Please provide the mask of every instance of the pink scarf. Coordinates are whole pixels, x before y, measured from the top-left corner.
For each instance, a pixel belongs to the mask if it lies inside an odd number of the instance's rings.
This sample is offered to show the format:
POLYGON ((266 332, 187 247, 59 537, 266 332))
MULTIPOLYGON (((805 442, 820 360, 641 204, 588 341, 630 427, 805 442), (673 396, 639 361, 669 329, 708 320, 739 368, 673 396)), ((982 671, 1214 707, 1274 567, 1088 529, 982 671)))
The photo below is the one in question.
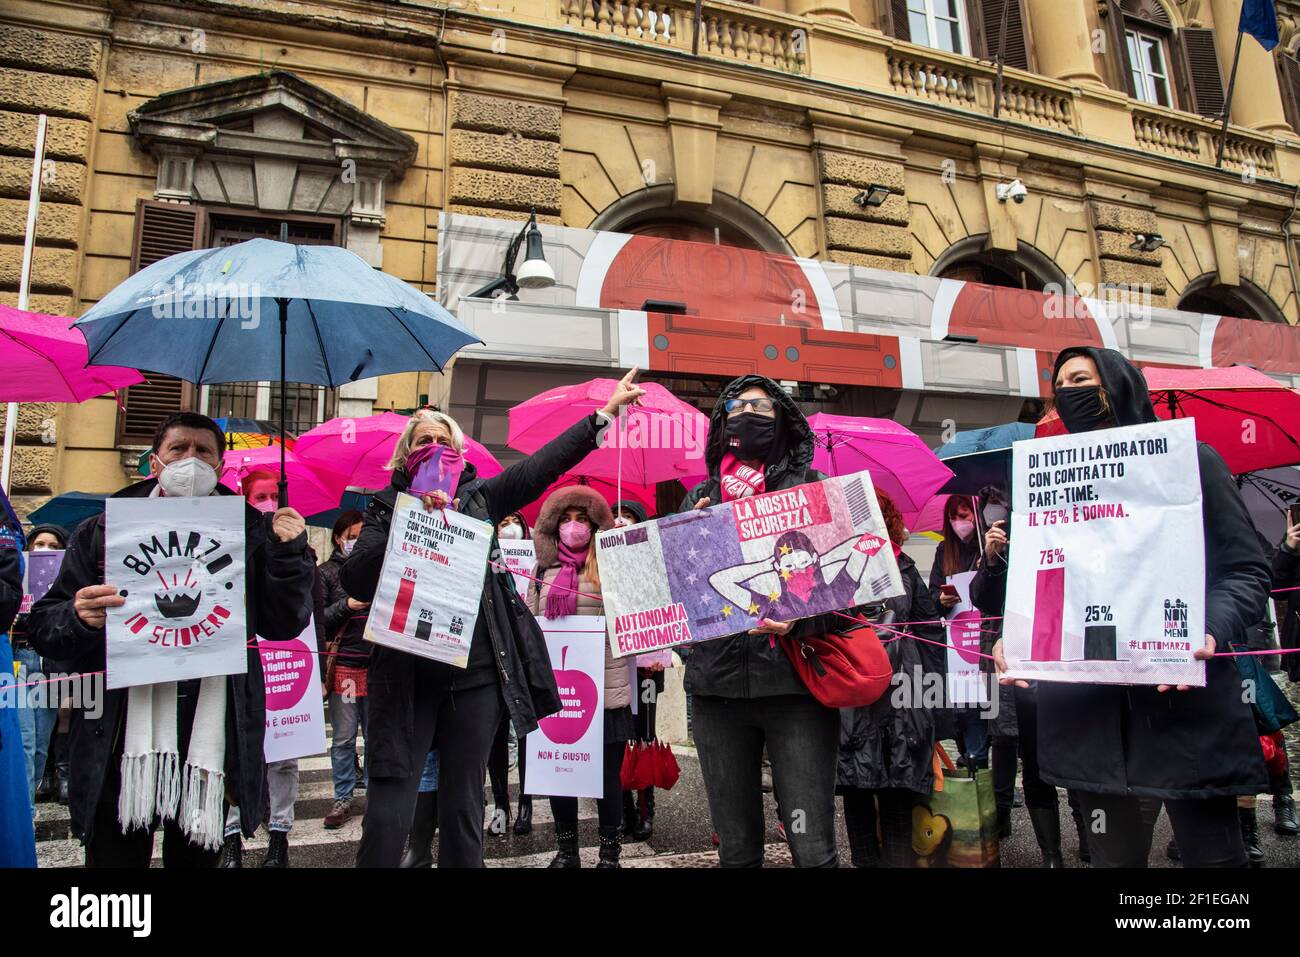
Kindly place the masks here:
POLYGON ((755 469, 743 464, 732 452, 726 452, 723 457, 720 468, 721 476, 720 484, 723 503, 764 492, 765 480, 762 469, 755 469))
POLYGON ((580 550, 572 549, 557 537, 558 557, 560 569, 556 577, 551 583, 547 592, 544 617, 552 619, 576 614, 578 594, 578 569, 587 559, 589 545, 580 550))
POLYGON ((454 496, 464 464, 463 453, 437 443, 431 443, 416 450, 407 456, 405 465, 409 481, 408 492, 413 495, 423 495, 442 490, 448 497, 454 496))

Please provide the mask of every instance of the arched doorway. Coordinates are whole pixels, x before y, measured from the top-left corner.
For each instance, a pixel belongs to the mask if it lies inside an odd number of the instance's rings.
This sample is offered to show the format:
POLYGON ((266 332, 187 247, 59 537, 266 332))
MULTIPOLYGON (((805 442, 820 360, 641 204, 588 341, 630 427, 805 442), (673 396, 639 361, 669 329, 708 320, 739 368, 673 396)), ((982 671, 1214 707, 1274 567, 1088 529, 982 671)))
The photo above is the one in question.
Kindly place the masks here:
POLYGON ((604 210, 590 225, 591 229, 670 239, 719 244, 759 251, 794 254, 783 235, 758 211, 729 195, 715 191, 712 203, 706 207, 675 202, 673 185, 664 184, 646 188, 625 196, 604 210))
POLYGON ((1019 242, 1016 252, 986 249, 987 235, 978 235, 955 243, 936 260, 930 271, 931 276, 1041 292, 1050 285, 1058 289, 1069 288, 1069 278, 1050 258, 1028 243, 1019 242))
POLYGON ((1286 323, 1281 311, 1261 288, 1244 279, 1235 287, 1218 282, 1216 274, 1205 274, 1192 282, 1185 288, 1178 302, 1177 309, 1184 311, 1242 318, 1274 323, 1286 323))

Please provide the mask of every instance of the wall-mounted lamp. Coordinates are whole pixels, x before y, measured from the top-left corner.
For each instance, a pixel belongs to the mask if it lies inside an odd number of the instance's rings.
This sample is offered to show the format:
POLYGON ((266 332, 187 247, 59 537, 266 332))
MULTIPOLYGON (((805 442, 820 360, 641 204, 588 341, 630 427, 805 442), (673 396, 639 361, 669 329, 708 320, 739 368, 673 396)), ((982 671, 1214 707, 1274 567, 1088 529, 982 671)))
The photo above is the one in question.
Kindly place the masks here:
POLYGON ((1135 240, 1130 246, 1131 249, 1146 252, 1153 252, 1165 245, 1165 241, 1161 235, 1157 233, 1143 234, 1145 233, 1136 233, 1135 240))
POLYGON ((878 184, 872 184, 853 198, 853 202, 861 208, 876 207, 883 205, 891 193, 890 187, 878 184))
POLYGON ((950 334, 943 337, 942 341, 950 343, 977 345, 979 341, 978 337, 965 335, 950 334))
POLYGON ((517 299, 518 289, 543 289, 554 285, 556 281, 554 271, 545 258, 543 241, 536 219, 535 208, 518 235, 514 237, 507 248, 500 277, 470 294, 470 298, 482 298, 491 297, 503 289, 511 299, 517 299), (516 273, 515 266, 520 247, 526 242, 525 260, 516 273))

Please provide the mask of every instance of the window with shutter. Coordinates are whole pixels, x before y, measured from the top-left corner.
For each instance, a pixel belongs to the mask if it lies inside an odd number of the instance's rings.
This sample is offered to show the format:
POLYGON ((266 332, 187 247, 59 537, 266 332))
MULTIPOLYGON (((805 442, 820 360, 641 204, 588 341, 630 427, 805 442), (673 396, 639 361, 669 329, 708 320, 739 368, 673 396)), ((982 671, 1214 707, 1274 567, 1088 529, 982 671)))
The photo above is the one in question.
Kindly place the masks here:
POLYGON ((1212 29, 1184 28, 1179 31, 1183 93, 1182 108, 1209 117, 1222 117, 1225 106, 1225 91, 1212 29))
POLYGON ((1300 61, 1297 61, 1295 54, 1283 53, 1277 57, 1279 82, 1288 119, 1293 129, 1300 133, 1300 61))
MULTIPOLYGON (((203 207, 141 199, 137 201, 135 230, 131 261, 131 273, 135 272, 173 254, 201 247, 207 230, 203 207)), ((123 389, 119 394, 118 444, 145 445, 150 443, 158 425, 172 412, 193 407, 195 394, 192 386, 175 377, 145 371, 148 382, 123 389)))
POLYGON ((1026 34, 1023 0, 978 0, 977 8, 972 11, 972 21, 979 33, 978 50, 984 58, 996 61, 999 50, 999 40, 1003 19, 1003 7, 1006 6, 1006 34, 1003 49, 1004 62, 1006 66, 1030 71, 1029 46, 1026 34))
POLYGON ((1133 67, 1129 54, 1124 14, 1116 0, 1105 0, 1100 10, 1104 22, 1106 46, 1102 58, 1108 71, 1110 84, 1116 89, 1126 91, 1130 97, 1137 97, 1137 91, 1132 73, 1133 67))
POLYGON ((912 37, 909 25, 909 17, 907 0, 888 0, 887 10, 888 18, 888 30, 891 35, 900 40, 911 41, 912 37))

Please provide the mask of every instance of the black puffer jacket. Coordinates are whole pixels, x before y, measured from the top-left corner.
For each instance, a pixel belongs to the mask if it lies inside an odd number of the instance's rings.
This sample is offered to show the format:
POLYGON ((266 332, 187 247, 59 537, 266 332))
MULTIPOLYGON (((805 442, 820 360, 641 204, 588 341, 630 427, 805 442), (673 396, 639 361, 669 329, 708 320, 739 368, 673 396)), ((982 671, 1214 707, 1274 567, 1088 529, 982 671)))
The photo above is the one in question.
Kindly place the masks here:
MULTIPOLYGON (((421 767, 412 765, 411 752, 414 725, 416 668, 425 669, 432 682, 455 691, 498 683, 518 736, 535 731, 539 719, 560 710, 561 704, 544 638, 533 616, 516 593, 510 572, 487 566, 467 667, 462 669, 379 645, 372 648, 368 670, 368 758, 372 774, 382 777, 408 777, 419 774, 421 767)), ((573 468, 595 448, 602 421, 592 413, 527 458, 488 480, 480 480, 473 465, 467 463, 455 494, 463 513, 496 525, 505 517, 537 499, 559 476, 573 468)), ((362 601, 372 601, 378 584, 397 495, 407 489, 410 480, 403 469, 397 469, 389 486, 373 497, 366 510, 362 531, 339 576, 346 593, 362 601)))
MULTIPOLYGON (((761 387, 776 400, 779 422, 773 450, 765 467, 765 491, 775 491, 827 478, 824 474, 811 468, 816 438, 803 413, 775 381, 759 375, 746 375, 733 380, 722 390, 711 414, 705 457, 709 478, 689 493, 678 511, 690 511, 701 498, 709 497, 711 506, 721 503, 720 468, 725 449, 725 402, 753 386, 761 387)), ((741 633, 691 645, 685 680, 686 693, 733 698, 750 698, 809 692, 792 667, 780 642, 772 643, 770 636, 741 633)), ((822 634, 836 626, 829 615, 801 620, 792 635, 822 634)))
MULTIPOLYGON (((1284 590, 1275 595, 1280 634, 1281 647, 1285 649, 1300 649, 1300 591, 1284 590)), ((1284 540, 1273 553, 1271 567, 1271 584, 1273 589, 1291 589, 1300 586, 1300 552, 1293 552, 1286 545, 1284 540)), ((1283 655, 1283 665, 1290 681, 1300 681, 1300 652, 1283 655)))
MULTIPOLYGON (((354 611, 348 607, 349 596, 341 584, 340 576, 345 560, 343 554, 336 549, 327 561, 318 567, 318 574, 323 591, 324 603, 319 632, 321 639, 321 652, 324 657, 326 643, 337 638, 341 639, 336 664, 344 667, 363 668, 368 664, 372 645, 364 639, 364 629, 369 609, 365 608, 354 611)), ((327 663, 322 656, 322 673, 327 663)))
MULTIPOLYGON (((263 818, 265 692, 261 656, 252 637, 278 641, 295 639, 302 633, 312 612, 313 563, 305 534, 283 543, 271 532, 271 518, 247 505, 245 525, 247 648, 247 673, 228 676, 227 689, 225 774, 227 791, 239 801, 242 833, 251 837, 263 818)), ((74 596, 79 589, 104 582, 105 516, 101 514, 85 520, 74 532, 58 576, 48 593, 34 606, 28 620, 28 639, 39 654, 65 662, 71 670, 84 673, 102 672, 106 668, 105 629, 89 629, 74 612, 74 596)), ((102 715, 93 719, 85 710, 73 710, 69 729, 70 805, 72 833, 87 843, 92 837, 95 809, 104 786, 108 766, 124 728, 128 690, 103 691, 102 715)), ((148 497, 157 482, 151 479, 120 490, 111 497, 148 497)), ((235 494, 219 484, 217 494, 235 494)))
MULTIPOLYGON (((882 628, 879 633, 896 675, 888 691, 871 706, 841 710, 841 731, 837 781, 839 787, 874 789, 897 788, 928 794, 933 784, 932 757, 936 731, 934 711, 917 698, 936 680, 921 650, 924 644, 882 628), (902 707, 894 707, 894 696, 904 690, 912 696, 901 700, 902 707), (928 681, 921 676, 932 673, 928 681)), ((889 628, 915 633, 939 641, 944 633, 934 626, 908 625, 914 621, 936 621, 940 616, 912 558, 904 554, 897 559, 905 593, 884 601, 885 608, 894 614, 889 628)))
MULTIPOLYGON (((1254 794, 1268 791, 1268 780, 1250 705, 1243 701, 1241 677, 1233 658, 1217 657, 1206 663, 1206 687, 1160 693, 1154 686, 1119 686, 1038 682, 1038 754, 1042 777, 1049 783, 1086 792, 1135 795, 1172 799, 1254 794)), ((1205 548, 1206 630, 1215 637, 1219 651, 1244 640, 1246 629, 1260 619, 1269 590, 1269 570, 1241 495, 1223 459, 1209 445, 1198 444, 1205 548)), ((1117 351, 1091 348, 1084 350, 1096 363, 1118 426, 1156 421, 1142 374, 1117 351)))

